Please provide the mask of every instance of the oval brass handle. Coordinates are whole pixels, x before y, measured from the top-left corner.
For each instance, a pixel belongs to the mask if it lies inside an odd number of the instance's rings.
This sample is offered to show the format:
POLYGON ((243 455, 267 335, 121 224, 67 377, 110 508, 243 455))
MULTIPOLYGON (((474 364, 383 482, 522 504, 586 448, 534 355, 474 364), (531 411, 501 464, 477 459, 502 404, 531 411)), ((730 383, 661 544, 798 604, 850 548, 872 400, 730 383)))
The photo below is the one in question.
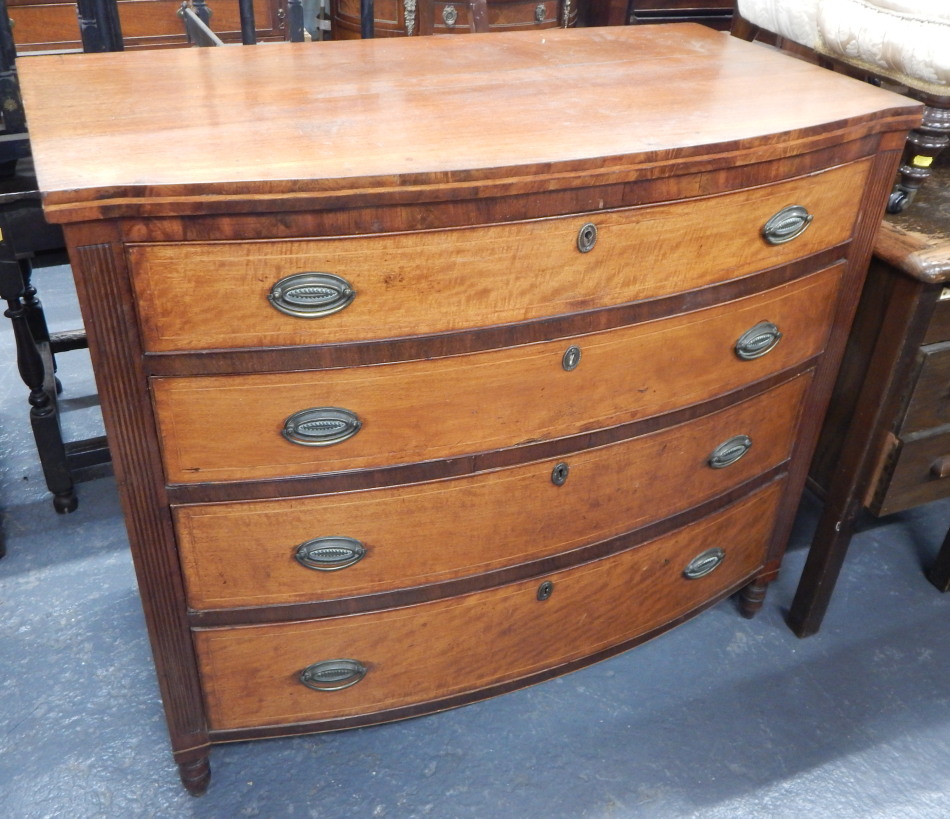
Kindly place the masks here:
POLYGON ((737 435, 724 442, 714 449, 708 460, 708 465, 715 470, 727 467, 737 462, 748 452, 752 444, 751 438, 745 435, 737 435))
POLYGON ((300 318, 321 318, 343 310, 354 300, 356 294, 349 282, 337 275, 317 272, 305 272, 291 275, 280 280, 273 285, 267 297, 273 307, 284 314, 300 318))
POLYGON ((774 323, 767 321, 762 321, 741 335, 736 343, 734 349, 737 356, 742 360, 753 360, 763 356, 772 350, 778 344, 782 337, 782 333, 774 323))
POLYGON ((366 549, 360 541, 349 537, 341 536, 331 536, 312 539, 299 545, 294 556, 298 563, 306 568, 321 571, 335 571, 349 567, 360 561, 366 555, 366 549))
POLYGON ((688 579, 697 579, 706 576, 716 569, 722 562, 725 556, 724 550, 718 547, 714 547, 703 552, 692 559, 685 568, 683 574, 688 579))
POLYGON ((359 682, 363 679, 367 672, 367 668, 357 660, 349 659, 338 659, 318 662, 309 666, 300 672, 299 681, 304 685, 314 690, 327 692, 341 690, 352 686, 359 682))
POLYGON ((340 443, 354 436, 361 429, 361 422, 357 415, 350 410, 334 407, 322 407, 302 410, 294 413, 285 420, 282 435, 290 442, 306 446, 327 446, 340 443))
POLYGON ((762 235, 766 242, 774 245, 786 243, 796 238, 804 232, 813 219, 805 207, 798 205, 791 205, 782 209, 767 221, 762 230, 762 235))

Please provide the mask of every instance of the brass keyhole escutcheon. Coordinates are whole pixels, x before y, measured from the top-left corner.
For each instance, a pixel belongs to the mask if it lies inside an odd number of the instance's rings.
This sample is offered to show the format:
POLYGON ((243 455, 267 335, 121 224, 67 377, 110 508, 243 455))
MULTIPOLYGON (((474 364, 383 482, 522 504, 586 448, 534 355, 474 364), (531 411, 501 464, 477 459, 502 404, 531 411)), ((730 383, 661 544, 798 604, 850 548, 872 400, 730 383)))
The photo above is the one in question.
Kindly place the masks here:
POLYGON ((553 468, 551 476, 552 483, 557 486, 562 486, 567 480, 569 472, 569 465, 565 462, 560 462, 553 468))
POLYGON ((565 352, 562 358, 562 366, 564 370, 569 372, 574 370, 578 365, 582 356, 581 349, 577 346, 572 344, 565 352))
POLYGON ((540 601, 544 601, 550 598, 553 592, 554 585, 552 581, 545 581, 539 585, 537 593, 537 599, 540 601))
POLYGON ((578 232, 577 243, 578 250, 582 253, 586 253, 592 250, 597 240, 597 227, 592 223, 585 223, 578 232))

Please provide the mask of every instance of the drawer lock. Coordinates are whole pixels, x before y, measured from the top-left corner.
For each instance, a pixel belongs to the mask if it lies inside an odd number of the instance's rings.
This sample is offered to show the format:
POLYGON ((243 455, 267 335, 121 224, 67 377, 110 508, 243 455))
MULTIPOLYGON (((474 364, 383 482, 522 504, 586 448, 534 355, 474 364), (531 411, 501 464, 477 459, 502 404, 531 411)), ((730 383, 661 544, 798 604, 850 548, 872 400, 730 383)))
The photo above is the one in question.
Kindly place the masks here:
POLYGON ((267 298, 273 307, 284 314, 300 318, 321 318, 343 310, 352 302, 356 294, 349 282, 341 277, 328 273, 306 272, 285 277, 274 284, 267 298))
POLYGON ((767 321, 762 321, 744 333, 737 341, 734 348, 736 355, 742 360, 749 361, 763 356, 776 347, 782 337, 782 333, 774 323, 767 321))
POLYGON ((572 344, 565 352, 562 357, 562 366, 564 370, 570 372, 577 368, 581 358, 582 353, 580 347, 572 344))
POLYGON ((722 562, 725 556, 724 550, 718 547, 714 547, 703 552, 692 559, 685 568, 683 574, 688 579, 697 579, 706 576, 716 569, 722 562))
POLYGON ((596 226, 592 223, 585 223, 578 232, 577 243, 578 250, 582 253, 586 253, 592 250, 596 243, 598 231, 596 226))
POLYGON ((813 219, 805 207, 798 205, 792 205, 782 209, 767 221, 762 230, 763 237, 767 243, 774 245, 782 244, 791 241, 801 235, 807 228, 813 219))
POLYGON ((751 448, 752 442, 751 438, 745 435, 737 435, 720 444, 711 454, 707 462, 712 469, 719 469, 727 467, 739 461, 751 448))
POLYGON ((299 564, 309 569, 320 571, 335 571, 349 567, 360 561, 366 555, 366 549, 360 541, 352 538, 340 536, 314 538, 303 543, 295 551, 295 558, 299 564))
POLYGON ((352 659, 325 660, 314 664, 300 672, 299 679, 302 684, 313 690, 330 692, 345 689, 361 681, 367 672, 367 668, 361 663, 352 659))
POLYGON ((553 484, 557 486, 563 486, 567 479, 569 474, 569 465, 565 462, 560 462, 552 469, 551 479, 553 484))
POLYGON ((298 411, 287 418, 281 433, 289 442, 305 446, 328 446, 343 442, 356 434, 361 429, 361 422, 357 415, 350 410, 333 407, 321 407, 298 411))

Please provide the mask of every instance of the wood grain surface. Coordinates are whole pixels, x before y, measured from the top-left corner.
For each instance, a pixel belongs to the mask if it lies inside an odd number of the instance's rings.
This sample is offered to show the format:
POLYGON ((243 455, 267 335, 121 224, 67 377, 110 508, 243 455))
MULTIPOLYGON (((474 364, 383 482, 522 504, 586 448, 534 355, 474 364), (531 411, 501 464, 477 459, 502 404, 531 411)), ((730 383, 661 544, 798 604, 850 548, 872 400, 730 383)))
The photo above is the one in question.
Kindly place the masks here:
POLYGON ((697 607, 760 567, 782 484, 775 484, 698 524, 615 556, 544 577, 454 599, 370 614, 279 625, 203 630, 194 633, 212 729, 267 725, 367 713, 443 697, 530 675, 539 670, 570 662, 631 639, 697 607), (357 685, 335 692, 315 692, 298 682, 298 673, 314 662, 348 657, 364 663, 370 671, 357 685), (694 581, 682 574, 689 560, 715 545, 725 549, 725 560, 710 574, 694 581), (553 592, 548 600, 537 600, 540 582, 552 581, 553 592))
POLYGON ((625 423, 720 395, 807 359, 823 348, 842 270, 839 266, 755 296, 677 317, 583 337, 462 356, 371 367, 259 375, 151 379, 168 479, 172 483, 257 479, 424 461, 544 440, 625 423), (292 413, 315 407, 341 407, 356 413, 363 426, 353 438, 331 446, 301 446, 285 441, 280 431, 292 413), (762 320, 775 321, 785 337, 764 357, 744 362, 734 354, 735 341, 745 332, 762 320), (581 347, 581 362, 571 373, 562 369, 562 357, 571 344, 581 347))
POLYGON ((199 609, 306 602, 411 587, 515 564, 615 536, 707 500, 782 462, 790 453, 809 376, 805 375, 762 395, 696 421, 629 441, 564 456, 569 472, 567 483, 559 487, 550 480, 555 461, 544 461, 459 479, 307 498, 177 507, 174 512, 190 608, 199 609), (312 538, 343 534, 363 542, 368 554, 358 563, 341 571, 316 571, 302 567, 293 557, 298 545, 312 538), (707 460, 715 447, 737 434, 749 435, 753 443, 747 454, 729 468, 711 469, 707 460))
POLYGON ((523 321, 662 296, 733 279, 832 247, 850 237, 870 162, 863 161, 791 181, 693 201, 486 227, 353 238, 324 238, 306 242, 178 243, 133 245, 128 248, 146 349, 156 351, 326 343, 408 336, 523 321), (298 318, 279 313, 266 299, 277 280, 303 272, 326 272, 345 278, 358 296, 341 312, 317 319, 298 318), (762 228, 771 217, 791 202, 804 206, 815 218, 803 234, 790 242, 773 246, 762 239, 762 228), (578 231, 589 222, 597 227, 596 245, 584 254, 577 249, 578 231))
POLYGON ((48 218, 55 221, 134 214, 138 208, 166 203, 167 213, 206 212, 223 196, 231 211, 259 212, 272 195, 316 201, 330 193, 367 193, 379 200, 386 191, 439 190, 446 197, 457 185, 481 196, 497 185, 512 193, 520 184, 537 191, 590 185, 598 175, 628 173, 631 178, 684 172, 687 159, 711 169, 772 159, 915 123, 921 107, 903 98, 696 25, 658 27, 617 27, 509 33, 502 37, 402 38, 256 48, 182 49, 137 53, 50 56, 18 65, 40 187, 44 191, 48 218), (76 162, 75 146, 82 144, 84 162, 76 162))

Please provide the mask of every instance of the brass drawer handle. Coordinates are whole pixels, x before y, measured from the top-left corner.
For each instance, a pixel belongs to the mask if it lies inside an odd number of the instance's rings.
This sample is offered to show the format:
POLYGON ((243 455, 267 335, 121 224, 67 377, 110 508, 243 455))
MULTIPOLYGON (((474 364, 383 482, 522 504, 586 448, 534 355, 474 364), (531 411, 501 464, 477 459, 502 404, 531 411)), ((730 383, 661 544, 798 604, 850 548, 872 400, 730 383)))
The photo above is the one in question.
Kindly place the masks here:
POLYGON ((454 27, 458 19, 458 13, 456 9, 453 5, 448 5, 443 8, 442 15, 443 20, 446 26, 450 27, 454 27))
POLYGON ((330 273, 306 272, 291 275, 280 280, 273 285, 267 297, 273 307, 284 314, 300 318, 321 318, 343 310, 354 300, 356 294, 349 282, 339 276, 330 273))
POLYGON ((804 232, 813 219, 805 207, 798 205, 791 205, 782 209, 767 221, 762 230, 763 239, 770 244, 777 245, 792 241, 804 232))
POLYGON ((753 360, 763 356, 772 350, 778 344, 782 337, 782 333, 774 323, 767 321, 762 321, 741 335, 736 343, 734 349, 737 356, 742 360, 753 360))
POLYGON ((302 684, 313 690, 328 692, 342 690, 356 684, 362 680, 367 673, 367 669, 361 662, 351 659, 339 659, 318 662, 309 666, 300 672, 299 679, 302 684))
POLYGON ((697 579, 706 576, 716 569, 723 562, 725 555, 724 550, 718 547, 714 547, 703 552, 692 559, 685 568, 683 574, 688 579, 697 579))
POLYGON ((284 438, 293 443, 306 446, 327 446, 340 443, 354 436, 361 428, 361 421, 355 413, 347 409, 332 407, 309 408, 296 412, 287 418, 281 431, 284 438))
POLYGON ((752 439, 745 435, 736 435, 716 447, 709 457, 708 464, 712 469, 722 469, 735 463, 747 453, 752 444, 752 439))
POLYGON ((343 536, 332 536, 312 539, 300 544, 296 550, 294 557, 300 565, 312 570, 323 571, 335 571, 349 567, 360 561, 366 555, 366 550, 363 544, 355 539, 343 536))

